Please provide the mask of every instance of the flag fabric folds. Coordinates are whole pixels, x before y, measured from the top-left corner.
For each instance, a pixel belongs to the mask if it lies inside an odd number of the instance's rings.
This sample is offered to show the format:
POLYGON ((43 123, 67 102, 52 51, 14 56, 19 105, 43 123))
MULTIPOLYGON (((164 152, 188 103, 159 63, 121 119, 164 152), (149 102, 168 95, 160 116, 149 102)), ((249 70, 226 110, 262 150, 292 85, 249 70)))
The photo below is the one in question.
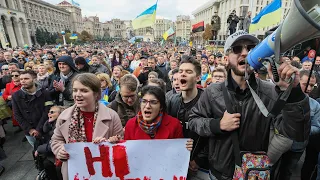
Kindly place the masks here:
POLYGON ((170 27, 163 35, 163 39, 166 40, 171 36, 175 34, 174 30, 172 30, 174 29, 170 27))
POLYGON ((79 6, 81 5, 73 0, 72 1, 72 5, 79 6))
POLYGON ((133 29, 137 29, 146 27, 151 26, 155 23, 156 18, 157 2, 156 4, 152 6, 143 12, 135 18, 132 22, 133 29))
POLYGON ((78 35, 76 34, 72 34, 69 39, 75 39, 73 40, 78 39, 78 35))
POLYGON ((197 32, 201 32, 204 31, 204 21, 202 21, 196 24, 192 25, 192 31, 193 33, 197 32))
POLYGON ((274 0, 264 8, 261 11, 257 16, 253 18, 251 24, 249 28, 249 32, 251 33, 261 28, 262 28, 277 24, 278 23, 281 21, 282 13, 282 1, 280 0, 274 0))

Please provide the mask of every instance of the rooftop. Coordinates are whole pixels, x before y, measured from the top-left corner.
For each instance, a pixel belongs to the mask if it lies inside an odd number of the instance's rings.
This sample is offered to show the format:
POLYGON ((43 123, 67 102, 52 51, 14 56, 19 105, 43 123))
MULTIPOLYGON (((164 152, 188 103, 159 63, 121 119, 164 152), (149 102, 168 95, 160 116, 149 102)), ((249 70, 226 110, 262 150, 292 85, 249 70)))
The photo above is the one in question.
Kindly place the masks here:
POLYGON ((204 4, 199 7, 194 11, 191 13, 194 15, 210 7, 215 5, 218 6, 219 6, 220 0, 212 0, 208 1, 208 2, 204 4))

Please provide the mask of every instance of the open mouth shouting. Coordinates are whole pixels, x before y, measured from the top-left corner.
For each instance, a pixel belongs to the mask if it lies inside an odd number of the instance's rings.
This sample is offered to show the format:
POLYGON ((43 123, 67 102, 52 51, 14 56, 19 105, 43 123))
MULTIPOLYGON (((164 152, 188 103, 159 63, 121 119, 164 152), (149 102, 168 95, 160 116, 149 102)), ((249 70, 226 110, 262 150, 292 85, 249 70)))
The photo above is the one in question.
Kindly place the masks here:
POLYGON ((187 83, 187 80, 182 78, 181 77, 180 82, 181 87, 186 87, 187 83))

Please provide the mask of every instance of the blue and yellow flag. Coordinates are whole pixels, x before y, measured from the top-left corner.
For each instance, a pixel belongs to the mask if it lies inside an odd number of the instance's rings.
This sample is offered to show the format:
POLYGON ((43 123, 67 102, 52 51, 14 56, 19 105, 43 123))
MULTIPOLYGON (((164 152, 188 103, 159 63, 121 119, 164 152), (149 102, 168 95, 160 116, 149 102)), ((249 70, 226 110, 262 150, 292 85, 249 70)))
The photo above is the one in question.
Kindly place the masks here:
POLYGON ((249 31, 251 33, 261 28, 262 28, 277 24, 278 23, 281 21, 282 13, 282 1, 280 0, 274 0, 263 9, 261 11, 257 16, 253 18, 250 26, 249 31))
POLYGON ((170 27, 163 35, 164 40, 166 40, 171 36, 175 34, 175 33, 172 27, 170 27))
POLYGON ((136 17, 132 22, 133 29, 137 29, 152 26, 155 22, 156 18, 157 2, 156 4, 152 6, 136 17))

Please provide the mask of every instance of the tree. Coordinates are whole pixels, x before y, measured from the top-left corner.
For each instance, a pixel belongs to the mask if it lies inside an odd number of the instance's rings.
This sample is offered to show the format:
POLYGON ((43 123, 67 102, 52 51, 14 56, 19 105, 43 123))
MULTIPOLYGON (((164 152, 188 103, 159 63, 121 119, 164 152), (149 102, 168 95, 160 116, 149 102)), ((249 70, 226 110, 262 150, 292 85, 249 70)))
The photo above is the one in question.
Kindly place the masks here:
POLYGON ((206 24, 205 30, 203 34, 202 35, 203 39, 206 40, 210 40, 212 37, 213 36, 212 31, 212 26, 210 24, 206 24))
POLYGON ((88 42, 93 40, 92 34, 91 36, 87 31, 83 30, 81 33, 80 37, 79 37, 82 42, 88 42))
POLYGON ((36 41, 42 46, 46 44, 46 40, 44 30, 43 32, 42 28, 37 28, 36 31, 35 35, 36 37, 36 41))

